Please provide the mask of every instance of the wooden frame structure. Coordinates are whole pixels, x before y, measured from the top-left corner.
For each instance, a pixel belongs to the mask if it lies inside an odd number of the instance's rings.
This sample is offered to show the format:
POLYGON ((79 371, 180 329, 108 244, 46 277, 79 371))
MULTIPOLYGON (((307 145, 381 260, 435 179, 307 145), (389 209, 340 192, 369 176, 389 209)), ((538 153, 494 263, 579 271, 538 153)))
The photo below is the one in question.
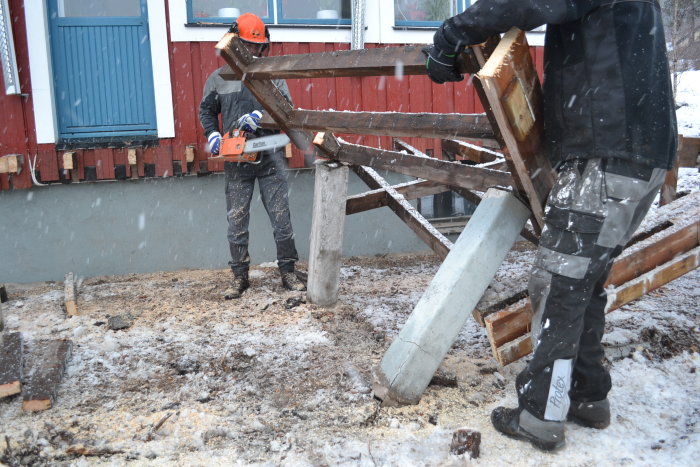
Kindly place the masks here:
MULTIPOLYGON (((509 187, 530 207, 532 231, 524 230, 522 235, 535 243, 543 225, 543 207, 554 180, 552 168, 541 150, 543 139, 543 127, 541 90, 524 33, 514 28, 501 39, 496 37, 469 49, 458 59, 461 72, 475 75, 474 86, 485 110, 484 114, 452 114, 325 111, 295 109, 273 85, 271 79, 376 76, 393 76, 398 65, 405 75, 426 75, 424 57, 419 48, 412 46, 329 52, 277 57, 253 58, 235 34, 227 33, 215 47, 231 69, 223 74, 224 79, 241 79, 267 112, 262 126, 283 130, 300 150, 336 164, 349 165, 370 188, 368 192, 347 198, 344 209, 347 215, 387 205, 443 260, 452 248, 452 243, 435 229, 407 202, 412 198, 452 190, 478 205, 481 198, 477 193, 493 187, 509 187), (429 157, 400 140, 395 140, 395 151, 346 143, 331 132, 399 137, 443 138, 445 153, 460 156, 478 165, 470 165, 429 157), (418 178, 417 180, 392 186, 373 169, 387 170, 418 178)), ((527 353, 528 349, 524 343, 530 316, 522 303, 487 317, 486 325, 498 360, 504 364, 527 353), (509 323, 503 333, 498 326, 516 319, 520 325, 516 332, 509 323)))

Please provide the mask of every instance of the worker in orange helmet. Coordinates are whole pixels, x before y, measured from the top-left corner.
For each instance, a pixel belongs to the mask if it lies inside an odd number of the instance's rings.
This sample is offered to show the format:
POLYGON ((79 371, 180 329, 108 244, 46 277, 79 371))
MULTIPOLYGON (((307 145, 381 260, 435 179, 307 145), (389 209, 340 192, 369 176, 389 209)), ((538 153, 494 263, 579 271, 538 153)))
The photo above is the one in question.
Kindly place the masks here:
MULTIPOLYGON (((298 259, 290 215, 284 150, 282 148, 263 152, 259 163, 225 162, 225 189, 227 204, 228 235, 231 257, 230 265, 234 276, 232 284, 223 294, 226 299, 238 299, 249 286, 248 272, 250 263, 248 248, 249 234, 250 204, 257 178, 262 201, 270 219, 277 248, 277 262, 284 288, 295 291, 305 291, 305 286, 295 269, 295 263, 298 259)), ((221 141, 221 128, 226 133, 234 129, 240 129, 251 134, 253 138, 274 134, 278 131, 261 129, 259 125, 262 107, 247 87, 240 81, 224 80, 220 75, 225 66, 213 71, 206 81, 199 112, 199 118, 208 141, 208 150, 216 156, 219 152, 221 141), (222 128, 219 127, 219 114, 222 121, 222 128)), ((270 38, 269 33, 261 18, 251 13, 245 13, 236 19, 228 31, 238 35, 253 56, 260 57, 268 51, 270 38)), ((291 102, 288 86, 284 80, 273 80, 282 94, 291 102)))

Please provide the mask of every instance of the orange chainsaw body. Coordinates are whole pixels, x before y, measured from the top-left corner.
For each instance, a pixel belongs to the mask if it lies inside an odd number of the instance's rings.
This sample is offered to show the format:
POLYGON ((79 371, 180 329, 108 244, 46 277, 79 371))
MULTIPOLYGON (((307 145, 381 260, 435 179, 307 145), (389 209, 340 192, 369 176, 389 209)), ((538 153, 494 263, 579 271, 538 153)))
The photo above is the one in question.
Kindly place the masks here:
POLYGON ((247 140, 246 133, 240 130, 234 130, 222 136, 221 145, 218 158, 222 158, 227 162, 239 162, 254 163, 258 162, 259 153, 244 153, 246 142, 247 140))

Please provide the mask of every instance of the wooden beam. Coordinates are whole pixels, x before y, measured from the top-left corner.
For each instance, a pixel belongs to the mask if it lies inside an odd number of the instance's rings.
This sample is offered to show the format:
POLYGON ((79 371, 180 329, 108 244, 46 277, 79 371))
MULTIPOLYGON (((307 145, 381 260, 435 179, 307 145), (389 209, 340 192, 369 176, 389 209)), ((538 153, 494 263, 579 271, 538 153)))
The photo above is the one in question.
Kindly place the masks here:
MULTIPOLYGON (((258 58, 254 59, 246 69, 246 75, 254 79, 324 78, 343 77, 386 76, 426 75, 426 56, 421 52, 422 46, 412 46, 408 45, 355 50, 349 50, 258 58)), ((458 61, 458 67, 463 74, 472 74, 478 71, 466 57, 461 57, 458 61)), ((242 76, 234 69, 229 71, 225 70, 220 74, 224 80, 235 80, 242 76)))
POLYGON ((643 248, 634 250, 630 252, 623 252, 616 260, 612 267, 605 287, 618 287, 623 284, 638 277, 671 260, 677 256, 690 250, 699 245, 700 231, 700 219, 670 234, 665 236, 643 248))
MULTIPOLYGON (((387 205, 387 192, 382 188, 360 194, 348 197, 346 205, 346 215, 350 215, 385 206, 387 205)), ((444 192, 451 188, 435 182, 418 179, 413 181, 402 184, 391 186, 394 190, 408 200, 416 199, 421 197, 444 192)))
POLYGON ((429 180, 451 186, 455 186, 485 192, 488 188, 498 186, 507 187, 513 182, 507 172, 472 167, 467 165, 391 151, 340 142, 336 153, 328 156, 340 161, 382 170, 387 170, 429 180))
POLYGON ((544 135, 542 99, 540 86, 524 32, 513 28, 503 38, 478 75, 508 150, 503 153, 510 164, 516 188, 528 199, 535 221, 533 225, 538 232, 543 225, 544 203, 554 181, 554 175, 550 164, 541 149, 544 135))
POLYGON ((55 401, 58 387, 61 381, 64 370, 71 353, 72 343, 68 340, 61 339, 59 340, 54 340, 42 345, 43 350, 39 362, 40 366, 35 369, 23 391, 23 402, 22 406, 23 410, 31 412, 45 410, 51 408, 55 401))
POLYGON ((228 33, 215 45, 220 55, 233 71, 242 78, 243 82, 262 106, 278 125, 281 130, 285 132, 296 146, 306 153, 313 150, 313 135, 309 132, 291 128, 287 123, 292 117, 294 109, 284 96, 277 88, 273 82, 268 80, 255 80, 246 74, 246 69, 253 62, 254 58, 240 40, 236 34, 228 33))
POLYGON ((446 257, 453 245, 451 241, 434 228, 416 209, 373 169, 367 167, 357 166, 352 166, 355 173, 371 188, 381 188, 386 192, 387 198, 387 205, 403 222, 442 259, 446 257))
POLYGON ((449 153, 463 158, 478 164, 490 162, 503 159, 503 154, 462 141, 449 139, 442 139, 442 150, 449 153))
POLYGON ((645 274, 623 285, 608 293, 608 304, 606 308, 606 312, 614 310, 648 293, 685 274, 700 266, 700 247, 697 247, 692 250, 683 254, 645 274))
POLYGON ((12 332, 10 333, 0 334, 0 399, 21 393, 22 367, 22 362, 23 344, 20 332, 12 332))
POLYGON ((65 274, 64 281, 64 303, 65 309, 67 316, 75 316, 78 314, 77 303, 77 289, 73 273, 72 272, 65 274))
MULTIPOLYGON (((493 145, 495 136, 487 117, 483 114, 448 114, 426 113, 368 112, 295 110, 286 124, 291 128, 300 130, 321 131, 331 131, 336 133, 387 136, 394 136, 432 138, 467 138, 493 145)), ((260 124, 263 128, 272 129, 279 127, 274 120, 265 114, 260 124)))
MULTIPOLYGON (((687 196, 658 211, 653 222, 644 229, 651 234, 638 236, 641 240, 625 249, 613 265, 605 287, 609 290, 607 311, 611 311, 688 272, 698 266, 698 256, 697 251, 700 246, 700 219, 698 215, 699 208, 695 196, 687 196)), ((494 355, 501 364, 508 364, 532 351, 527 341, 519 336, 528 335, 532 313, 528 298, 499 311, 486 316, 484 320, 494 355)))

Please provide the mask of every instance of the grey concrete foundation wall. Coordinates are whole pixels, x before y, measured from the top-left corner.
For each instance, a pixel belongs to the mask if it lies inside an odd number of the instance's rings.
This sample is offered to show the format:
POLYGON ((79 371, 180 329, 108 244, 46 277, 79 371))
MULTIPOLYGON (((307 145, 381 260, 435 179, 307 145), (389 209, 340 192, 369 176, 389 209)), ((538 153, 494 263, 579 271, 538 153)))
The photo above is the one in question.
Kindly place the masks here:
MULTIPOLYGON (((223 174, 209 176, 57 185, 0 193, 0 282, 31 282, 63 279, 64 273, 73 272, 80 277, 161 271, 189 268, 225 268, 229 259, 223 174)), ((394 252, 425 252, 428 248, 387 207, 350 216, 346 221, 343 255, 360 256, 394 252)), ((308 258, 314 176, 313 170, 289 170, 290 201, 297 248, 303 262, 308 258)), ((251 208, 250 253, 253 264, 275 261, 276 251, 269 220, 256 191, 251 208)), ((365 191, 367 187, 351 173, 348 191, 349 195, 365 191)), ((402 182, 405 178, 383 174, 393 182, 402 182)))

